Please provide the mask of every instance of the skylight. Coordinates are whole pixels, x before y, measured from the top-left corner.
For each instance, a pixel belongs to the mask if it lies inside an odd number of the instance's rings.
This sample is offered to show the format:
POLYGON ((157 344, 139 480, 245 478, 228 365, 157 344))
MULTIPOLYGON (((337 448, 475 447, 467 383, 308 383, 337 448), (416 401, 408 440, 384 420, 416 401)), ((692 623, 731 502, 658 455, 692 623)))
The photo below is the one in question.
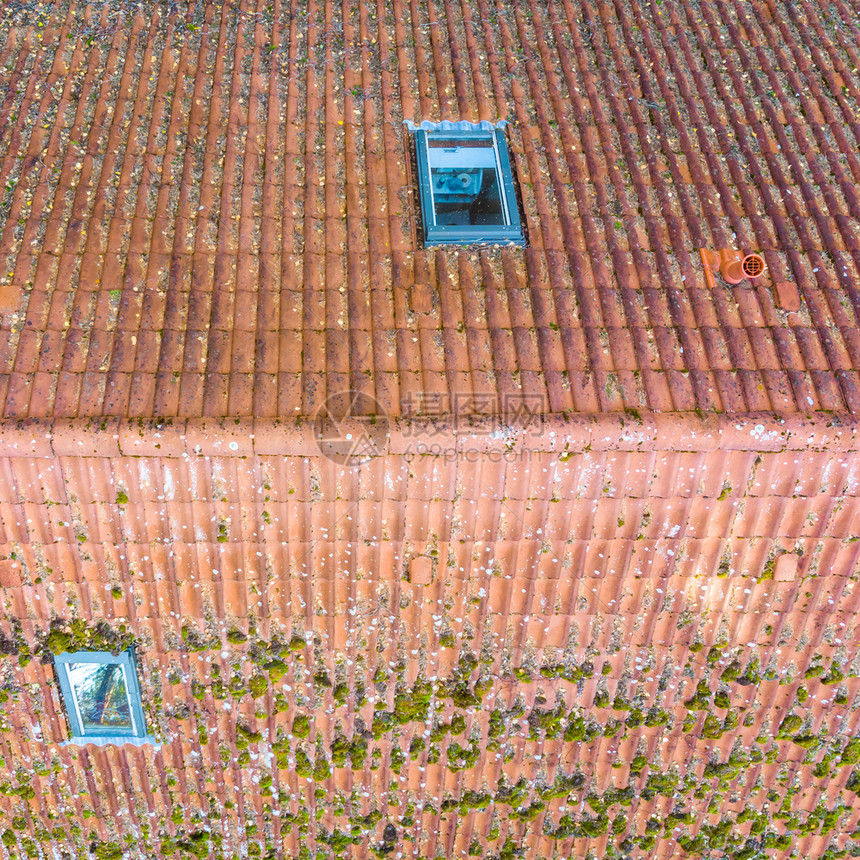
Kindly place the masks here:
POLYGON ((425 245, 456 244, 525 244, 506 144, 503 131, 488 124, 444 123, 428 130, 423 124, 414 130, 425 245))
POLYGON ((139 685, 132 650, 115 655, 107 652, 68 652, 55 656, 55 664, 72 735, 70 743, 121 743, 147 740, 139 685))

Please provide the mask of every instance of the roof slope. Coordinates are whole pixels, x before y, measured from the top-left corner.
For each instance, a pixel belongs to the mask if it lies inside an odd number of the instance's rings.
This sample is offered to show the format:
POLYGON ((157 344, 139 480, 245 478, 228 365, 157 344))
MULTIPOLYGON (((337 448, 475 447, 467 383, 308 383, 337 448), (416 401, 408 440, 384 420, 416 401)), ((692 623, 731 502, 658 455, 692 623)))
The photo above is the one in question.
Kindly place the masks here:
POLYGON ((168 435, 131 458, 85 449, 0 457, 0 856, 106 860, 379 857, 549 860, 553 858, 835 858, 858 855, 860 834, 860 660, 858 649, 860 453, 831 436, 825 450, 742 448, 731 438, 715 451, 595 446, 568 458, 540 449, 516 460, 461 460, 455 471, 444 457, 378 457, 352 471, 319 457, 231 451, 189 454, 168 435), (47 650, 117 647, 126 633, 136 640, 148 725, 162 747, 63 747, 67 729, 47 650))
POLYGON ((0 106, 0 300, 15 306, 0 339, 0 400, 5 417, 312 415, 329 394, 351 388, 372 396, 389 415, 411 410, 420 392, 444 412, 449 394, 490 412, 509 391, 541 398, 542 411, 854 411, 860 401, 857 205, 860 25, 851 3, 690 3, 635 0, 560 2, 469 0, 363 4, 252 2, 220 5, 112 2, 4 3, 0 25, 0 75, 11 84, 0 106), (416 245, 404 119, 495 119, 510 119, 509 135, 531 244, 527 250, 425 252, 416 245), (762 250, 770 269, 756 288, 706 288, 698 248, 762 250))

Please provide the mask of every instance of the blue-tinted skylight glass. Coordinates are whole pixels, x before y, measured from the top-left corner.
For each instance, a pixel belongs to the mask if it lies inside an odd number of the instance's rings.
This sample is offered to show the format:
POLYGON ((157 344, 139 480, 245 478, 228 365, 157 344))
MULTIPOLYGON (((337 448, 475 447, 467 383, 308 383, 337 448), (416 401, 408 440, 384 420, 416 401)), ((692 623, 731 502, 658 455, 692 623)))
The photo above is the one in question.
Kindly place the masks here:
POLYGON ((73 663, 68 666, 68 675, 84 731, 96 733, 104 729, 126 729, 130 731, 134 729, 129 702, 127 686, 123 666, 117 663, 108 664, 90 663, 73 663))

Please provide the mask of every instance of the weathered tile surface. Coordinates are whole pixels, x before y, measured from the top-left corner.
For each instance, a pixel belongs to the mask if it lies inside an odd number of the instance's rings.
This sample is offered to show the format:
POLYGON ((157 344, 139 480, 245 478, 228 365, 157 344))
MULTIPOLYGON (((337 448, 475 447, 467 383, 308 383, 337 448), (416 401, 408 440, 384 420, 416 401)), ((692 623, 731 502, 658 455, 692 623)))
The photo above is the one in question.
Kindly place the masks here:
POLYGON ((857 851, 857 680, 858 458, 852 413, 858 408, 858 27, 855 3, 480 0, 376 3, 33 2, 0 4, 0 307, 0 545, 0 857, 70 857, 315 856, 526 857, 705 855, 827 857, 857 851), (405 119, 505 119, 530 242, 528 249, 427 251, 418 246, 405 119), (95 645, 123 627, 137 642, 148 717, 161 749, 59 747, 68 732, 49 663, 26 658, 44 645, 52 620, 76 618, 77 644, 95 645), (532 425, 392 422, 382 453, 355 470, 322 459, 309 415, 350 389, 387 414, 486 412, 522 402, 547 419, 532 425), (699 248, 760 250, 769 270, 755 286, 706 285, 699 248))
POLYGON ((547 411, 855 411, 858 405, 858 205, 858 29, 849 3, 570 2, 288 3, 146 3, 5 3, 0 21, 0 67, 7 86, 0 111, 0 300, 9 299, 0 354, 0 400, 5 417, 312 415, 326 397, 352 387, 371 397, 390 415, 407 411, 417 393, 452 393, 477 400, 522 391, 541 399, 547 411), (418 246, 404 119, 506 119, 531 247, 525 250, 426 251, 418 246), (730 247, 763 252, 769 271, 757 285, 707 287, 698 250, 730 247))
MULTIPOLYGON (((81 857, 91 845, 107 857, 122 844, 131 858, 210 856, 330 856, 333 844, 357 858, 384 851, 387 824, 397 852, 419 857, 523 854, 529 858, 622 854, 666 858, 729 848, 818 857, 856 844, 857 647, 858 459, 850 433, 826 420, 792 428, 764 418, 686 426, 686 436, 632 421, 640 435, 632 444, 620 422, 583 422, 578 433, 536 432, 513 441, 502 454, 414 456, 383 452, 359 468, 344 468, 313 454, 313 430, 268 423, 36 424, 7 429, 0 469, 0 598, 3 604, 0 826, 10 858, 32 850, 81 857), (159 748, 61 748, 68 731, 51 668, 38 655, 54 618, 76 619, 78 644, 97 645, 108 630, 135 637, 150 728, 164 744, 159 748), (504 794, 523 777, 522 792, 504 794)), ((437 425, 435 439, 453 446, 452 430, 437 425)))

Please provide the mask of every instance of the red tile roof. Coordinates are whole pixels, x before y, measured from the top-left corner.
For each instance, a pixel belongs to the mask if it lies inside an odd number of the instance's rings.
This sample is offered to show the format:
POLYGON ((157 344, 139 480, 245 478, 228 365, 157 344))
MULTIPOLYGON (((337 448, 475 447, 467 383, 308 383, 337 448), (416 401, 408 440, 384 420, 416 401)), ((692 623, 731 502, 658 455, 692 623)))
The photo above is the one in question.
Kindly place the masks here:
MULTIPOLYGON (((402 457, 394 433, 389 451, 352 470, 315 455, 313 431, 231 421, 217 434, 199 420, 167 425, 71 422, 4 424, 0 465, 0 689, 9 697, 0 714, 0 832, 16 857, 31 843, 81 856, 94 844, 104 856, 130 836, 129 858, 190 857, 190 834, 208 833, 212 858, 255 848, 290 858, 356 826, 355 858, 382 846, 386 823, 397 828, 397 851, 424 856, 497 855, 512 845, 529 859, 638 851, 637 856, 677 857, 682 836, 694 857, 719 846, 723 824, 737 851, 768 838, 768 853, 823 857, 829 845, 855 851, 858 716, 857 587, 860 468, 852 426, 818 420, 793 435, 775 420, 644 418, 635 438, 608 416, 579 421, 575 430, 514 439, 474 458, 402 457), (74 618, 84 645, 97 646, 104 632, 89 633, 101 620, 136 637, 148 721, 162 748, 60 748, 68 730, 49 664, 15 659, 35 653, 56 618, 74 618), (446 683, 458 677, 487 684, 480 707, 446 683), (422 711, 418 680, 437 681, 432 717, 422 711), (508 801, 498 781, 528 780, 523 795, 508 801), (314 782, 302 774, 300 750, 320 769, 314 782), (309 737, 294 729, 298 715, 309 716, 309 737), (540 801, 533 822, 515 815, 540 801), (687 430, 661 442, 661 426, 687 430), (294 652, 287 645, 298 634, 309 644, 294 652), (251 678, 265 678, 265 692, 250 691, 251 678)), ((442 426, 432 436, 451 449, 458 439, 442 426)))
POLYGON ((0 738, 0 855, 120 858, 375 856, 675 856, 720 851, 827 857, 858 851, 858 553, 857 336, 858 26, 850 4, 628 0, 345 3, 25 2, 9 0, 0 14, 0 288, 0 738), (418 246, 405 119, 505 119, 530 242, 528 249, 425 250, 418 246), (149 723, 161 748, 63 748, 67 728, 44 643, 62 618, 82 647, 107 647, 123 629, 136 638, 149 723), (353 470, 321 455, 314 415, 327 398, 350 390, 388 418, 376 456, 353 470), (699 250, 759 250, 769 269, 757 283, 708 285, 699 250), (541 420, 463 422, 444 416, 456 409, 492 413, 525 407, 541 420), (420 442, 439 455, 410 456, 420 442))
POLYGON ((846 4, 616 2, 412 3, 366 7, 262 5, 238 4, 5 3, 0 24, 0 64, 8 84, 0 109, 0 301, 9 305, 0 346, 0 400, 4 417, 312 415, 329 394, 351 387, 369 394, 391 415, 418 391, 476 396, 524 391, 541 398, 548 412, 665 411, 855 411, 859 401, 857 184, 860 179, 856 26, 846 4), (531 246, 525 250, 424 250, 417 246, 404 119, 506 119, 531 246), (699 248, 760 250, 769 268, 761 281, 707 288, 699 248))

